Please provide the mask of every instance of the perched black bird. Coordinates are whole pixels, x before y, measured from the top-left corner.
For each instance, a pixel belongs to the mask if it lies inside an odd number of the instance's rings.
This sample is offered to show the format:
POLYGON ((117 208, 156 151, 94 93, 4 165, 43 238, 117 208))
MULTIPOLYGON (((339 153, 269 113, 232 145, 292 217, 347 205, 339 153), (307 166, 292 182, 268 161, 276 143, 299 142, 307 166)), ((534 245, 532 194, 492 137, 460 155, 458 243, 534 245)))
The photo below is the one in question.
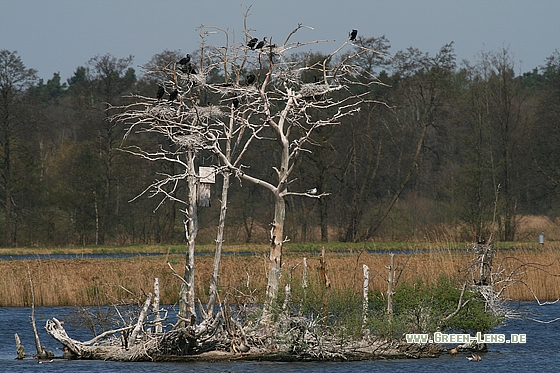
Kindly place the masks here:
POLYGON ((157 92, 157 96, 156 96, 159 101, 163 96, 165 92, 164 88, 162 87, 164 86, 159 85, 158 91, 157 92))
POLYGON ((198 72, 195 65, 194 64, 189 62, 185 65, 181 65, 183 66, 179 69, 184 73, 191 74, 198 74, 198 72))
POLYGON ((250 85, 254 83, 256 79, 256 76, 253 74, 248 74, 246 77, 246 81, 247 85, 250 85))
POLYGON ((198 72, 195 65, 192 63, 188 63, 187 68, 187 73, 192 74, 198 74, 198 72))
POLYGON ((182 58, 179 62, 179 64, 183 65, 187 65, 190 62, 191 56, 192 55, 188 54, 186 56, 182 58))
POLYGON ((178 91, 176 88, 169 96, 169 101, 172 102, 176 99, 177 99, 178 95, 178 91))
POLYGON ((267 38, 265 36, 262 41, 258 42, 258 43, 255 47, 255 49, 262 49, 267 42, 267 38))
POLYGON ((247 47, 251 49, 252 50, 254 49, 258 41, 258 38, 253 38, 247 43, 247 47))
POLYGON ((357 36, 358 30, 354 29, 353 29, 350 34, 349 40, 352 41, 354 41, 355 40, 357 36))
POLYGON ((234 108, 238 108, 239 104, 239 100, 236 98, 235 97, 232 101, 232 102, 234 106, 234 108))

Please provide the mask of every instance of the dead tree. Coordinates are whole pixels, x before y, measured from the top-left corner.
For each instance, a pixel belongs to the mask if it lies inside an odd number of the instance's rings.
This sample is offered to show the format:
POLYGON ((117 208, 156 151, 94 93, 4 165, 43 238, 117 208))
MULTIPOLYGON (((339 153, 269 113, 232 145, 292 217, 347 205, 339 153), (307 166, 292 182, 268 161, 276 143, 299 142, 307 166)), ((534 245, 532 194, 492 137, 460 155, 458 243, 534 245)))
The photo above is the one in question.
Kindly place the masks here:
MULTIPOLYGON (((282 44, 271 43, 255 51, 246 47, 246 43, 221 49, 230 51, 229 57, 224 53, 220 60, 230 62, 223 68, 231 78, 222 85, 213 85, 208 87, 223 97, 224 102, 233 102, 234 127, 229 133, 237 137, 229 156, 224 150, 232 137, 224 135, 224 131, 208 133, 212 151, 218 156, 223 167, 242 181, 247 181, 263 187, 273 195, 274 211, 270 232, 270 248, 267 291, 268 304, 277 298, 281 273, 283 243, 287 240, 284 231, 286 209, 285 198, 291 195, 312 198, 322 198, 328 196, 328 191, 319 191, 311 185, 303 191, 290 190, 288 186, 296 180, 291 176, 302 153, 312 151, 314 133, 320 128, 340 124, 343 119, 359 111, 361 105, 367 98, 367 93, 352 93, 352 85, 368 85, 378 83, 374 78, 363 79, 362 70, 352 64, 355 58, 367 50, 362 49, 352 54, 340 55, 348 42, 344 43, 337 49, 318 63, 307 65, 301 60, 290 60, 288 53, 303 46, 319 42, 316 40, 306 43, 290 41, 295 33, 309 28, 300 24, 288 36, 282 44), (259 162, 268 162, 268 167, 274 170, 274 176, 270 180, 254 174, 250 162, 245 156, 255 143, 269 143, 271 153, 260 157, 259 162), (317 81, 310 83, 303 80, 305 74, 315 76, 317 81), (338 58, 337 63, 332 62, 338 58)), ((245 33, 247 42, 252 38, 247 27, 245 33)))
POLYGON ((138 133, 147 133, 159 135, 162 139, 159 148, 155 150, 148 150, 133 146, 128 147, 123 150, 152 162, 164 161, 172 164, 180 171, 172 175, 161 173, 159 178, 144 190, 137 198, 143 195, 160 199, 156 209, 167 201, 179 202, 183 207, 185 236, 187 243, 184 274, 179 297, 179 326, 185 326, 187 322, 191 323, 194 315, 196 321, 194 285, 194 252, 198 227, 198 198, 199 176, 197 169, 197 156, 204 149, 207 132, 213 130, 211 125, 215 119, 223 116, 219 108, 200 106, 200 95, 205 83, 206 73, 193 67, 188 70, 179 68, 177 62, 171 61, 165 66, 153 66, 149 72, 168 79, 160 84, 171 93, 168 101, 136 95, 128 97, 134 102, 125 106, 110 108, 120 112, 111 119, 128 124, 125 140, 138 133), (177 191, 181 183, 186 183, 188 194, 186 199, 178 195, 177 191))
POLYGON ((174 174, 163 174, 141 194, 162 198, 160 204, 170 200, 183 204, 185 232, 187 241, 186 262, 180 295, 180 326, 196 323, 194 284, 194 247, 198 228, 197 213, 198 174, 196 170, 198 153, 211 151, 218 161, 212 166, 224 179, 221 200, 220 223, 216 240, 216 251, 207 309, 210 317, 214 310, 217 297, 219 268, 227 205, 227 193, 230 176, 265 187, 274 197, 274 217, 271 225, 267 293, 267 306, 277 298, 281 273, 283 244, 287 239, 284 233, 285 213, 285 197, 292 196, 322 198, 328 196, 328 191, 318 191, 312 185, 302 191, 290 190, 289 186, 294 180, 292 173, 302 153, 312 151, 314 133, 321 128, 340 124, 343 119, 359 111, 362 103, 368 100, 369 85, 378 84, 377 80, 355 64, 356 59, 363 53, 372 51, 365 48, 345 52, 345 47, 351 50, 348 40, 318 63, 310 64, 290 58, 290 53, 298 48, 319 42, 315 40, 305 43, 291 41, 295 33, 311 28, 299 24, 288 36, 282 44, 269 43, 258 51, 247 47, 247 42, 252 38, 246 24, 248 13, 245 13, 245 40, 241 42, 231 41, 229 31, 212 26, 200 26, 201 41, 196 63, 185 67, 172 60, 165 66, 153 66, 147 73, 167 78, 159 84, 170 94, 169 101, 137 95, 130 97, 133 103, 118 108, 121 112, 112 118, 128 125, 125 139, 139 132, 158 134, 162 139, 162 144, 156 151, 130 147, 124 150, 151 161, 166 161, 177 165, 181 172, 174 174), (275 171, 274 178, 266 179, 252 173, 248 155, 256 143, 271 143, 271 153, 259 157, 259 162, 269 162, 267 166, 275 171), (188 199, 182 199, 176 192, 179 184, 187 181, 188 199), (311 74, 317 78, 315 82, 307 82, 302 78, 311 74), (220 37, 219 43, 212 43, 215 37, 220 37), (361 90, 354 90, 352 86, 360 86, 361 90))

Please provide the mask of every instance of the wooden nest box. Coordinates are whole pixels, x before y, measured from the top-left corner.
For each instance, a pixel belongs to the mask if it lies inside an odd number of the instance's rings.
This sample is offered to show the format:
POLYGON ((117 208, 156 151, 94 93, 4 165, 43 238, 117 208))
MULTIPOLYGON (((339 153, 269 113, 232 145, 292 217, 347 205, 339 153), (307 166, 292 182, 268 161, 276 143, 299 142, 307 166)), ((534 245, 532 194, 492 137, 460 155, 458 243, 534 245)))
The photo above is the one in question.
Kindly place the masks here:
POLYGON ((202 165, 199 169, 199 174, 198 197, 198 205, 201 207, 211 207, 211 184, 215 183, 216 170, 212 167, 202 167, 202 165))

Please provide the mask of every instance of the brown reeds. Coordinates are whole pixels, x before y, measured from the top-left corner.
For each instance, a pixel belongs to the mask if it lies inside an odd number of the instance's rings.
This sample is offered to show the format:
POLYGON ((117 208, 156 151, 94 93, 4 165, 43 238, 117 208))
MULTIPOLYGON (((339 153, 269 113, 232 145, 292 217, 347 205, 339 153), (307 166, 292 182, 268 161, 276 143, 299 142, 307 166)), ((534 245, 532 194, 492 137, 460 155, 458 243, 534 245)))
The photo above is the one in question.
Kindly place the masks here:
MULTIPOLYGON (((28 265, 33 281, 36 306, 73 306, 127 303, 141 303, 147 293, 152 292, 153 278, 159 277, 162 304, 174 304, 177 300, 180 282, 172 273, 167 264, 168 259, 178 273, 183 273, 184 257, 178 254, 158 257, 139 257, 112 259, 45 259, 0 261, 0 307, 31 306, 30 286, 27 276, 28 265)), ((503 269, 505 275, 515 272, 512 285, 504 292, 507 297, 517 300, 555 300, 560 298, 560 251, 550 249, 534 250, 519 249, 498 252, 494 262, 494 269, 503 269)), ((396 284, 410 283, 418 279, 426 281, 436 281, 443 275, 461 282, 471 280, 468 268, 474 257, 472 253, 449 251, 433 252, 395 255, 396 284)), ((364 252, 339 254, 326 252, 326 266, 333 289, 351 288, 360 294, 362 281, 362 267, 365 263, 371 270, 370 290, 386 291, 389 259, 388 254, 371 254, 364 252)), ((263 295, 266 288, 266 276, 267 264, 266 255, 229 255, 222 258, 220 278, 220 288, 224 296, 239 294, 263 295)), ((195 293, 204 303, 208 291, 213 257, 203 256, 195 259, 195 293)), ((283 281, 301 282, 303 254, 289 254, 285 256, 283 281)), ((321 266, 319 254, 306 255, 309 275, 318 275, 321 266)))

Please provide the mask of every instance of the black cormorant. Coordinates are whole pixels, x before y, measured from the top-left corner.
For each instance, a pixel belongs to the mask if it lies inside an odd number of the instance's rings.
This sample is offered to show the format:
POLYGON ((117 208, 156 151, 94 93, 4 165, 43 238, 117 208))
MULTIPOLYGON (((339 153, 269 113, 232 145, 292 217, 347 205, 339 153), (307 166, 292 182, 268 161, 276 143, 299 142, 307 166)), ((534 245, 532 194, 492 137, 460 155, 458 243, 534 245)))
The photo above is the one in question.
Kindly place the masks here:
POLYGON ((169 101, 172 102, 176 99, 177 99, 178 95, 178 91, 176 88, 169 96, 169 101))
POLYGON ((354 41, 355 40, 357 36, 358 30, 354 29, 353 29, 350 34, 349 40, 352 41, 354 41))
POLYGON ((255 47, 255 49, 262 49, 267 42, 267 38, 265 36, 262 41, 258 42, 258 43, 255 47))
POLYGON ((258 41, 258 38, 253 38, 247 43, 247 47, 251 49, 252 50, 254 49, 258 41))
POLYGON ((198 74, 198 72, 195 65, 194 64, 189 62, 188 64, 182 66, 180 69, 183 73, 190 74, 198 74))
POLYGON ((191 57, 190 54, 187 54, 186 56, 182 58, 179 62, 179 64, 183 65, 187 65, 190 61, 191 57))
POLYGON ((248 85, 250 85, 254 83, 256 78, 254 74, 248 74, 246 77, 247 86, 248 85))
POLYGON ((164 88, 162 87, 164 86, 159 85, 159 87, 157 93, 157 99, 160 100, 163 96, 165 92, 164 88))
POLYGON ((190 74, 198 74, 198 72, 195 65, 192 63, 188 63, 187 66, 187 73, 190 74))

